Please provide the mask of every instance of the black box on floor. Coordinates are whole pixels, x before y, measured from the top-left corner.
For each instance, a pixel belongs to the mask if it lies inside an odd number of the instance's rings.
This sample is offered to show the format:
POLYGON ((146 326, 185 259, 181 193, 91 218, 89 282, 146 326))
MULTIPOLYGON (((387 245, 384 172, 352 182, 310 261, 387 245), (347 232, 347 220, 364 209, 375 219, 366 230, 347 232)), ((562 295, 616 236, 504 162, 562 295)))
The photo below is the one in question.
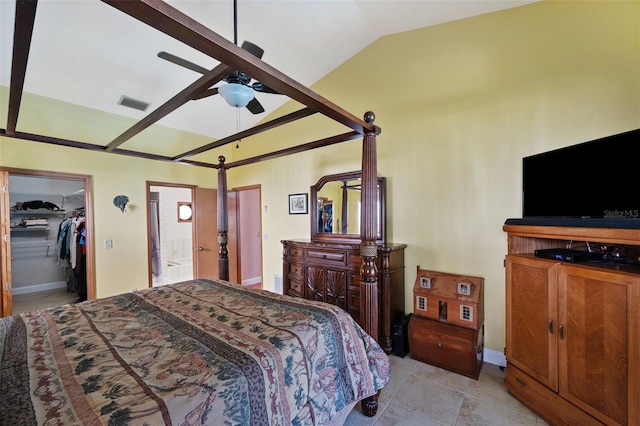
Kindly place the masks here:
POLYGON ((394 355, 401 357, 405 357, 409 353, 409 349, 408 328, 409 320, 412 314, 410 313, 401 318, 393 327, 393 351, 394 355))

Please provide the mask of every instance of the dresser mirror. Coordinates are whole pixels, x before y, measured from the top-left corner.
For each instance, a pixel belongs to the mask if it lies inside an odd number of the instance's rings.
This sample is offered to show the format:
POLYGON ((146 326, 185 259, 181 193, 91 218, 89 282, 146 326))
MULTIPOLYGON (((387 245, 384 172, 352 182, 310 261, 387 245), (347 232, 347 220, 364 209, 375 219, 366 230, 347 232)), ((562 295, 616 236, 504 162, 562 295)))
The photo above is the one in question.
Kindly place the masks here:
MULTIPOLYGON (((327 242, 360 243, 361 239, 360 232, 361 215, 360 211, 361 191, 361 171, 355 171, 324 176, 314 185, 310 189, 310 200, 311 240, 315 242, 327 242)), ((386 181, 385 177, 378 177, 377 220, 377 241, 381 243, 385 242, 385 220, 386 206, 385 201, 386 181)))

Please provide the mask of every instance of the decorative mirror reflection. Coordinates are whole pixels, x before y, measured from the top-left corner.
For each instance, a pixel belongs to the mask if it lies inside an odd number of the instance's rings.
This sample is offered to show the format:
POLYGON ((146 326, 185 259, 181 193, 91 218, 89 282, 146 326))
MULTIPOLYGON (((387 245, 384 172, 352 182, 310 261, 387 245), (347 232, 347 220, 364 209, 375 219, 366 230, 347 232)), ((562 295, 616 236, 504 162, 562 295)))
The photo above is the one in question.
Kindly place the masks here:
MULTIPOLYGON (((318 242, 337 242, 356 243, 360 242, 361 200, 361 171, 357 171, 323 176, 310 190, 311 240, 318 242)), ((378 177, 377 222, 377 240, 382 243, 385 239, 385 189, 386 181, 385 177, 378 177)))
POLYGON ((192 206, 191 202, 178 202, 178 222, 187 222, 191 221, 193 213, 192 210, 192 206))

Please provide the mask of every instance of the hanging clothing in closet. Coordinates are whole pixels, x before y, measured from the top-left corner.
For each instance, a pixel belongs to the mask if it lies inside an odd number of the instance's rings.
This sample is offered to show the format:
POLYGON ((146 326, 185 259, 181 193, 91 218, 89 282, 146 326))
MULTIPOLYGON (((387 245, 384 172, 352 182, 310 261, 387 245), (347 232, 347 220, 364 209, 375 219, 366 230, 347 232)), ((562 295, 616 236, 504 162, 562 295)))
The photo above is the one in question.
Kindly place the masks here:
POLYGON ((58 256, 65 264, 69 269, 69 274, 67 282, 67 292, 77 292, 79 296, 78 303, 87 299, 86 260, 86 229, 85 225, 84 210, 74 211, 74 216, 66 219, 60 224, 58 235, 57 244, 58 256))

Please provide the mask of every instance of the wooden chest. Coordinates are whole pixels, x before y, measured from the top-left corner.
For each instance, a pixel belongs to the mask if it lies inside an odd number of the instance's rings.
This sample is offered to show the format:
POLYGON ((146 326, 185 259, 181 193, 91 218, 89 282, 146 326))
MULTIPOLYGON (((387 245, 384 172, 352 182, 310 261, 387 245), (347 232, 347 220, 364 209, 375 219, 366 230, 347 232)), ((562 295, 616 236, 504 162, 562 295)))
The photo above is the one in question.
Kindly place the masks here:
POLYGON ((427 363, 476 379, 478 378, 483 362, 484 336, 484 327, 482 323, 478 329, 467 328, 423 317, 412 315, 408 327, 410 355, 416 360, 427 363))

